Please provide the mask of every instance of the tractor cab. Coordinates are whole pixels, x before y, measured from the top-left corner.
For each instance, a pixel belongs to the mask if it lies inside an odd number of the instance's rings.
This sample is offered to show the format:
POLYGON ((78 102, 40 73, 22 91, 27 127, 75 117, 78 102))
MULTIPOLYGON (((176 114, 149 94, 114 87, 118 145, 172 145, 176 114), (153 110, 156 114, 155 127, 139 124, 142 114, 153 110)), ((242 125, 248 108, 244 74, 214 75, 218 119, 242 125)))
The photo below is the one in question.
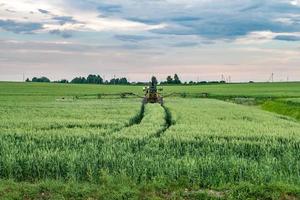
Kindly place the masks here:
POLYGON ((145 104, 148 103, 160 103, 162 106, 163 102, 163 96, 162 98, 158 91, 162 91, 162 89, 158 89, 157 86, 157 81, 155 77, 152 77, 152 79, 148 86, 144 87, 143 90, 145 92, 145 96, 143 100, 144 105, 145 104))

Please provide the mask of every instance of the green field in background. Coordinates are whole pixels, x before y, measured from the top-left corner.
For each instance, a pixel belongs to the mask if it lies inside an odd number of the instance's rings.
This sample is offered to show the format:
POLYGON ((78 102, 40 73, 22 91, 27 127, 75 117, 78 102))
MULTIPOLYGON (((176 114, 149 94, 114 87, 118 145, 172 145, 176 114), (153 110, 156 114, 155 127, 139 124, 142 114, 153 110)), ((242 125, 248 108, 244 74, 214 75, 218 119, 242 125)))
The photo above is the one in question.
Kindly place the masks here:
MULTIPOLYGON (((202 93, 209 93, 210 95, 221 96, 238 96, 261 97, 300 97, 300 82, 293 82, 289 83, 259 83, 227 84, 200 85, 192 86, 185 85, 175 86, 163 86, 163 94, 178 93, 188 93, 196 96, 202 93)), ((31 95, 38 96, 42 95, 51 96, 68 96, 83 95, 103 93, 110 93, 131 92, 142 95, 143 93, 143 86, 100 85, 71 84, 38 83, 26 83, 0 82, 0 95, 31 95)))

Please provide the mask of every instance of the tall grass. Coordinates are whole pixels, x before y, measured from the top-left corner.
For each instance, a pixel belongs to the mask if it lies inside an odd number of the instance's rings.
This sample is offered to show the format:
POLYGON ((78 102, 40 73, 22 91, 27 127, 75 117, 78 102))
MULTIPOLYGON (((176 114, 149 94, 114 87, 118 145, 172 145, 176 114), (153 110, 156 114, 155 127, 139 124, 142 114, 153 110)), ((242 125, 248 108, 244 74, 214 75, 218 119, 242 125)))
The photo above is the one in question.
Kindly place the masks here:
POLYGON ((268 101, 263 104, 262 107, 263 109, 268 111, 273 112, 291 117, 291 121, 293 117, 295 120, 300 120, 300 99, 296 99, 290 99, 284 100, 286 99, 280 100, 268 101))

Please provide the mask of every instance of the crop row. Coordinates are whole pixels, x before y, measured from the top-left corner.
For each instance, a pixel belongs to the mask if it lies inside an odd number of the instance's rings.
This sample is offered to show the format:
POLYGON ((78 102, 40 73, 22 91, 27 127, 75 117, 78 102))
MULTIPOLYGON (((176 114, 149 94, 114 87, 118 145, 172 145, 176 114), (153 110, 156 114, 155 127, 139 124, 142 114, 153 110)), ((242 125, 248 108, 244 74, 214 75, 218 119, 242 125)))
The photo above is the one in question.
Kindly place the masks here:
POLYGON ((259 108, 243 106, 216 100, 209 100, 205 99, 201 100, 193 99, 187 100, 179 99, 172 102, 172 101, 168 103, 173 118, 176 122, 176 126, 172 126, 165 135, 166 137, 179 138, 180 140, 189 139, 193 140, 200 137, 219 137, 223 138, 228 137, 233 138, 250 139, 260 141, 257 139, 278 138, 282 138, 292 140, 299 140, 300 124, 295 120, 291 118, 259 110, 259 108))
MULTIPOLYGON (((166 112, 160 105, 146 105, 143 119, 133 122, 129 119, 140 114, 140 104, 136 103, 131 104, 124 100, 113 102, 109 100, 91 101, 65 102, 57 102, 49 101, 38 108, 44 113, 55 111, 54 107, 58 110, 68 107, 73 108, 68 115, 76 115, 81 108, 92 108, 99 112, 94 120, 99 119, 99 123, 108 119, 119 122, 119 117, 123 128, 106 134, 89 134, 101 128, 94 128, 89 132, 85 127, 68 129, 77 130, 76 135, 61 129, 54 129, 46 134, 42 134, 33 127, 29 128, 25 123, 23 133, 15 131, 13 127, 9 130, 1 128, 0 141, 0 177, 21 180, 54 179, 90 181, 99 181, 100 171, 104 169, 111 174, 124 173, 139 182, 161 177, 176 180, 184 178, 193 183, 203 186, 214 186, 247 181, 255 184, 259 183, 280 182, 295 185, 300 185, 300 124, 287 118, 260 110, 214 100, 196 99, 171 99, 165 102, 174 122, 167 130, 166 123, 166 112), (49 105, 53 110, 47 110, 49 105)), ((89 112, 81 111, 81 116, 88 116, 89 112)), ((9 114, 18 118, 17 112, 9 114)), ((66 112, 59 112, 58 116, 63 116, 66 112)), ((35 117, 28 117, 28 121, 35 117)), ((36 106, 32 105, 28 107, 34 108, 36 106)), ((91 110, 91 116, 95 115, 91 110)))
POLYGON ((59 101, 53 97, 11 97, 0 97, 0 129, 1 133, 23 133, 27 134, 37 133, 42 135, 49 134, 64 134, 76 135, 91 134, 108 135, 125 127, 133 123, 130 119, 134 119, 139 111, 140 105, 139 101, 121 100, 113 100, 101 101, 97 100, 75 101, 71 100, 63 101, 59 101))
POLYGON ((166 117, 164 109, 158 104, 148 104, 145 106, 145 110, 143 114, 143 117, 140 123, 135 125, 124 128, 115 134, 118 138, 126 138, 136 140, 146 139, 150 137, 157 136, 165 129, 166 124, 165 119, 166 117))

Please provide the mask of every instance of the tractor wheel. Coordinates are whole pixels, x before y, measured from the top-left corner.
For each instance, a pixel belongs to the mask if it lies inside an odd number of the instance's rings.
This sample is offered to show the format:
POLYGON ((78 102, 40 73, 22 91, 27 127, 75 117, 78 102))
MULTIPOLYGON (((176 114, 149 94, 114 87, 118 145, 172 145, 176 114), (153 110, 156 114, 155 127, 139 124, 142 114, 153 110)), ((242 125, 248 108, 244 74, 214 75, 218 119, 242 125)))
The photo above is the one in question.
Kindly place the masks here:
POLYGON ((142 104, 147 104, 148 102, 147 97, 144 97, 142 101, 142 104))
POLYGON ((158 102, 162 107, 164 102, 163 100, 163 97, 161 97, 158 99, 158 102))

